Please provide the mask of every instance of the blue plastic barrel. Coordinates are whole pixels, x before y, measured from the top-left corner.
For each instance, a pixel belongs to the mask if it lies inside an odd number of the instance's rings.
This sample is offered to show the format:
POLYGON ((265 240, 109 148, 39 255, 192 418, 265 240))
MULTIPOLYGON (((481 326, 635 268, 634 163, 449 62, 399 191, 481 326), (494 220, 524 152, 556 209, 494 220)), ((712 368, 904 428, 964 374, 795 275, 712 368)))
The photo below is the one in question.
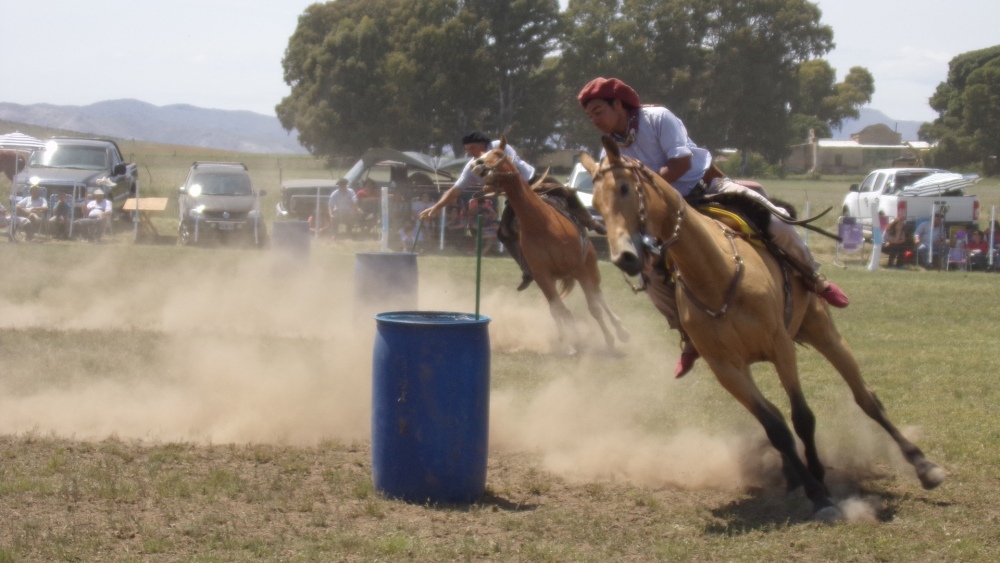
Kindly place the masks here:
POLYGON ((418 288, 417 254, 406 252, 360 252, 355 254, 354 297, 355 314, 361 317, 369 317, 379 312, 415 310, 419 307, 417 302, 418 288))
POLYGON ((490 359, 488 317, 462 313, 405 311, 381 313, 375 316, 377 326, 373 357, 372 424, 372 463, 374 488, 387 496, 417 503, 472 503, 481 497, 485 489, 487 464, 490 359))

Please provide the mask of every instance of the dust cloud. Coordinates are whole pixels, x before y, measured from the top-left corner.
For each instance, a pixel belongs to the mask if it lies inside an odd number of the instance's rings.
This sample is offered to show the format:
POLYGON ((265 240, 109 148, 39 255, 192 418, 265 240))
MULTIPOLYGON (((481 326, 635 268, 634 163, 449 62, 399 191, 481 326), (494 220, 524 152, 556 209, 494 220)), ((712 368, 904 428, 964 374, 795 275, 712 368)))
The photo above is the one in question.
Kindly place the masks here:
MULTIPOLYGON (((6 381, 0 385, 0 432, 60 435, 89 440, 113 436, 156 441, 239 442, 313 445, 321 441, 368 441, 370 434, 372 347, 375 325, 370 316, 359 315, 353 303, 353 271, 311 264, 289 270, 277 267, 270 253, 251 253, 210 266, 175 265, 160 271, 131 271, 112 299, 81 299, 79 287, 91 287, 108 271, 125 271, 130 266, 112 251, 48 284, 35 299, 13 302, 0 295, 0 328, 93 332, 116 330, 135 335, 142 348, 122 352, 113 344, 104 345, 105 365, 69 368, 57 384, 20 387, 6 381), (140 355, 141 363, 115 361, 118 354, 140 355)), ((734 490, 780 480, 780 461, 756 422, 725 394, 703 369, 675 382, 670 373, 676 359, 674 342, 633 330, 633 342, 621 347, 629 365, 644 367, 617 374, 620 358, 585 354, 571 362, 555 362, 530 385, 499 386, 491 395, 490 450, 536 453, 544 469, 570 481, 617 480, 649 486, 734 490), (695 386, 723 406, 731 422, 703 427, 705 405, 691 397, 695 386)), ((481 311, 492 317, 490 335, 493 354, 552 355, 556 330, 540 293, 534 299, 505 288, 485 293, 481 311)), ((891 455, 894 446, 877 427, 860 422, 855 406, 845 404, 836 418, 843 427, 830 429, 820 440, 833 446, 820 454, 843 465, 834 470, 857 476, 883 463, 899 464, 891 455)), ((421 271, 420 306, 426 310, 471 311, 474 301, 473 290, 421 271)), ((598 343, 600 337, 585 311, 577 317, 598 343)), ((853 504, 855 513, 870 514, 861 500, 853 504)), ((583 300, 578 288, 570 299, 583 300)))

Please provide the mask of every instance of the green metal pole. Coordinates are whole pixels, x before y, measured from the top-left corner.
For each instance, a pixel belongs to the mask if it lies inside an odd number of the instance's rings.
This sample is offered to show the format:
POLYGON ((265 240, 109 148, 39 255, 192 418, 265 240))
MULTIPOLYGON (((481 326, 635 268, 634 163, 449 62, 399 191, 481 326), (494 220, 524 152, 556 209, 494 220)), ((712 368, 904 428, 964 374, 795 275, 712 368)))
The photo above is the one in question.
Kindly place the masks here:
POLYGON ((479 321, 480 313, 480 299, 481 275, 482 241, 482 233, 483 219, 481 213, 477 218, 477 254, 476 277, 476 289, 475 312, 475 320, 479 321))

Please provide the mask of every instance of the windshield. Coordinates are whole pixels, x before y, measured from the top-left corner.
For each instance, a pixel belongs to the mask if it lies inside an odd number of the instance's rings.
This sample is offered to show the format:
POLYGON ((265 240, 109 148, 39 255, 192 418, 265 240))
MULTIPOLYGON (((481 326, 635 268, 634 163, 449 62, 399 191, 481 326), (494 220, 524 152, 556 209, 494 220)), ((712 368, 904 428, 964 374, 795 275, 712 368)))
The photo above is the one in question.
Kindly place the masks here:
POLYGON ((107 150, 103 147, 81 146, 71 146, 48 143, 45 149, 40 151, 35 151, 32 155, 29 166, 34 167, 68 168, 90 170, 108 170, 107 150))
POLYGON ((190 184, 190 194, 195 195, 232 195, 236 196, 253 194, 250 178, 244 174, 237 174, 225 172, 199 172, 194 175, 190 184), (197 191, 194 186, 201 186, 197 191))

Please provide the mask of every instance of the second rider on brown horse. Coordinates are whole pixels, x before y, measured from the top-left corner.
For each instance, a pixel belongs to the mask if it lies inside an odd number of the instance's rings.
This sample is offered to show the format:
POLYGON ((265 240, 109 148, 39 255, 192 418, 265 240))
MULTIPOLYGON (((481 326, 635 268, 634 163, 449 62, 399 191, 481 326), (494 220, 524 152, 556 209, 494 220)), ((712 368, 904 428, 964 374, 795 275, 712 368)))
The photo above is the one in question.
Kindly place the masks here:
MULTIPOLYGON (((435 216, 444 208, 458 202, 463 192, 476 192, 484 187, 483 179, 473 171, 474 162, 489 150, 500 146, 500 141, 493 141, 481 132, 475 131, 465 134, 462 140, 466 154, 471 157, 453 187, 446 191, 434 205, 420 213, 420 219, 427 219, 435 216)), ((565 208, 575 221, 583 227, 602 234, 606 232, 603 224, 595 220, 579 199, 574 190, 554 183, 545 183, 541 186, 535 186, 542 179, 537 174, 534 167, 520 159, 512 145, 506 144, 505 152, 520 174, 536 191, 549 197, 559 198, 565 202, 565 208)), ((504 207, 497 233, 497 237, 517 263, 522 271, 522 280, 517 289, 521 291, 527 288, 534 279, 523 257, 517 233, 517 224, 513 209, 509 206, 504 207)))

